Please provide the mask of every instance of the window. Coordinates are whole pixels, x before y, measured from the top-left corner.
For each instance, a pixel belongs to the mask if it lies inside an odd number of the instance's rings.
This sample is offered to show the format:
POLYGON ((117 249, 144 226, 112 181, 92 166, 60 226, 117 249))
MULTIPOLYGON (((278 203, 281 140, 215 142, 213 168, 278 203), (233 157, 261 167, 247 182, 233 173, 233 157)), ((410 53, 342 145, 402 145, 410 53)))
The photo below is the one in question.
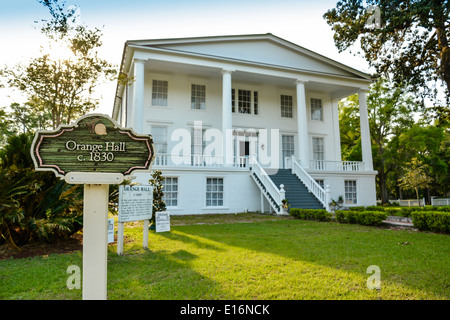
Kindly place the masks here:
POLYGON ((166 154, 167 152, 167 127, 157 126, 151 126, 151 131, 155 148, 155 153, 158 154, 166 154))
POLYGON ((288 95, 281 95, 281 117, 289 118, 293 118, 293 103, 292 96, 288 95))
POLYGON ((325 189, 324 182, 324 180, 323 179, 319 179, 314 181, 323 189, 325 189))
POLYGON ((354 180, 347 180, 349 181, 345 181, 345 204, 357 204, 357 194, 356 181, 354 180))
POLYGON ((157 80, 153 80, 152 85, 152 106, 167 106, 168 104, 168 81, 157 80))
POLYGON ((256 91, 254 91, 254 114, 257 115, 258 115, 259 110, 258 109, 258 92, 256 91))
POLYGON ((240 113, 247 114, 251 114, 251 91, 249 90, 243 90, 239 89, 238 92, 238 112, 240 113))
POLYGON ((201 110, 205 110, 206 100, 206 87, 207 86, 203 85, 192 84, 191 89, 191 109, 201 110))
POLYGON ((167 127, 163 126, 153 126, 152 124, 151 128, 151 132, 155 149, 156 156, 157 155, 159 155, 155 158, 155 162, 154 165, 167 165, 168 158, 167 155, 167 127))
POLYGON ((223 206, 223 178, 207 178, 206 191, 206 206, 223 206))
POLYGON ((314 137, 312 138, 313 158, 313 168, 317 170, 321 170, 324 169, 324 158, 325 160, 324 153, 324 138, 320 137, 314 137))
POLYGON ((316 160, 323 161, 324 159, 324 138, 320 137, 313 137, 313 159, 316 160))
POLYGON ((286 157, 292 157, 294 154, 294 136, 290 135, 282 135, 282 156, 283 166, 286 157))
POLYGON ((322 100, 320 99, 311 98, 311 120, 315 120, 322 121, 323 119, 323 115, 322 100))
POLYGON ((167 206, 169 207, 174 206, 178 206, 178 178, 176 177, 165 177, 162 184, 163 184, 163 190, 164 194, 163 199, 167 206))
POLYGON ((206 129, 203 129, 195 127, 191 129, 191 163, 194 165, 200 166, 204 165, 204 155, 203 157, 204 150, 206 146, 206 142, 203 138, 206 131, 206 129))
MULTIPOLYGON (((253 114, 258 116, 259 112, 259 99, 257 91, 253 91, 253 96, 252 95, 252 91, 248 90, 238 89, 237 92, 237 112, 243 114, 252 114, 252 105, 253 107, 253 114)), ((232 89, 231 95, 232 97, 232 113, 236 112, 236 89, 232 89)))

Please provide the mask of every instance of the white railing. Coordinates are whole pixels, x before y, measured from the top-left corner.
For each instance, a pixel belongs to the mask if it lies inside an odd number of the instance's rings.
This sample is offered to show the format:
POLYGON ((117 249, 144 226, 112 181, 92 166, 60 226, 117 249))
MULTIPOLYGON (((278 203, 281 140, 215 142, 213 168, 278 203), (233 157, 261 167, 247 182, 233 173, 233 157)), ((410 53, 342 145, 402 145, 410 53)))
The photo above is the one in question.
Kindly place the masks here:
POLYGON ((450 198, 431 198, 431 205, 436 206, 445 206, 450 205, 450 198))
POLYGON ((291 170, 306 186, 311 193, 323 204, 327 211, 330 211, 329 203, 331 202, 329 190, 325 190, 312 178, 296 160, 293 157, 291 161, 292 166, 291 170))
POLYGON ((311 160, 310 163, 310 168, 311 170, 334 171, 350 171, 355 172, 364 171, 364 163, 359 161, 335 161, 315 160, 311 160))
POLYGON ((270 204, 277 214, 282 214, 283 212, 282 204, 282 200, 285 199, 285 191, 282 184, 278 190, 278 188, 267 174, 266 172, 256 160, 252 160, 250 163, 251 167, 251 175, 252 177, 260 188, 262 192, 270 204), (264 186, 265 190, 262 190, 262 186, 264 186), (273 204, 272 200, 275 202, 273 204), (261 187, 260 182, 262 185, 261 187))
MULTIPOLYGON (((153 166, 160 167, 200 167, 217 168, 227 166, 223 164, 223 158, 221 157, 210 156, 200 155, 176 156, 169 154, 160 154, 156 154, 153 166)), ((233 162, 228 166, 237 168, 249 168, 249 160, 248 156, 233 156, 233 162)))

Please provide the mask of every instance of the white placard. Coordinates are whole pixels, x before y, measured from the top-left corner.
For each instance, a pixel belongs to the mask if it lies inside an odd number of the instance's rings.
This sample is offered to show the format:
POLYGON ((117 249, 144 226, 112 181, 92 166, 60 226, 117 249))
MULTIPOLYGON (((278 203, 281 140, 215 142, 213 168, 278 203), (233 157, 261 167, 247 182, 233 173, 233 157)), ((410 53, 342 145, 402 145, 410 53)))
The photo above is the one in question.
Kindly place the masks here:
POLYGON ((114 243, 114 218, 109 218, 108 221, 108 243, 114 243))
POLYGON ((170 213, 166 211, 162 212, 156 212, 155 216, 156 228, 155 232, 165 232, 170 231, 170 213))
POLYGON ((119 212, 118 216, 119 222, 126 222, 143 220, 147 220, 151 219, 152 215, 153 197, 153 187, 149 185, 119 185, 119 212))

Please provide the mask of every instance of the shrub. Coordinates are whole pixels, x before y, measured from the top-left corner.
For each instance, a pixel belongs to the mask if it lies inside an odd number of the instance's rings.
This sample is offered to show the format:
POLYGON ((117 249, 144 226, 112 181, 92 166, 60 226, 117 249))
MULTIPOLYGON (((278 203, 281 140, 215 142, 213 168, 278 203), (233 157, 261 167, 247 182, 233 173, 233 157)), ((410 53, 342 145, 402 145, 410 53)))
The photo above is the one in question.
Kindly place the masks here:
POLYGON ((412 212, 413 221, 413 225, 417 228, 422 231, 429 231, 446 233, 450 233, 450 212, 440 211, 433 211, 417 210, 412 212))
POLYGON ((291 208, 289 213, 292 216, 299 219, 310 220, 326 221, 330 221, 332 216, 332 214, 328 212, 324 209, 307 209, 291 208))
POLYGON ((336 220, 341 223, 359 224, 366 225, 372 225, 376 226, 381 224, 381 222, 387 218, 387 213, 378 211, 361 211, 343 210, 339 210, 335 212, 336 220))

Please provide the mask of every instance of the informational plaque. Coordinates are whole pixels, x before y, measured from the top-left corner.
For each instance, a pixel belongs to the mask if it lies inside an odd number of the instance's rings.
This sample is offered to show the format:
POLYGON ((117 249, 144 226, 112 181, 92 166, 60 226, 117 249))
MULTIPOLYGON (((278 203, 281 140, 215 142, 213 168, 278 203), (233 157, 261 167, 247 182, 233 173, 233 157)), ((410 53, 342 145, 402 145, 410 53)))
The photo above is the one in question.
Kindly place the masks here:
POLYGON ((153 199, 153 187, 149 185, 119 185, 119 209, 118 222, 129 222, 134 221, 147 220, 151 219, 152 215, 153 199))
POLYGON ((156 212, 155 216, 156 228, 155 232, 166 232, 170 231, 170 216, 169 212, 165 211, 163 212, 156 212))
POLYGON ((108 243, 114 243, 114 218, 109 218, 108 221, 108 243))

